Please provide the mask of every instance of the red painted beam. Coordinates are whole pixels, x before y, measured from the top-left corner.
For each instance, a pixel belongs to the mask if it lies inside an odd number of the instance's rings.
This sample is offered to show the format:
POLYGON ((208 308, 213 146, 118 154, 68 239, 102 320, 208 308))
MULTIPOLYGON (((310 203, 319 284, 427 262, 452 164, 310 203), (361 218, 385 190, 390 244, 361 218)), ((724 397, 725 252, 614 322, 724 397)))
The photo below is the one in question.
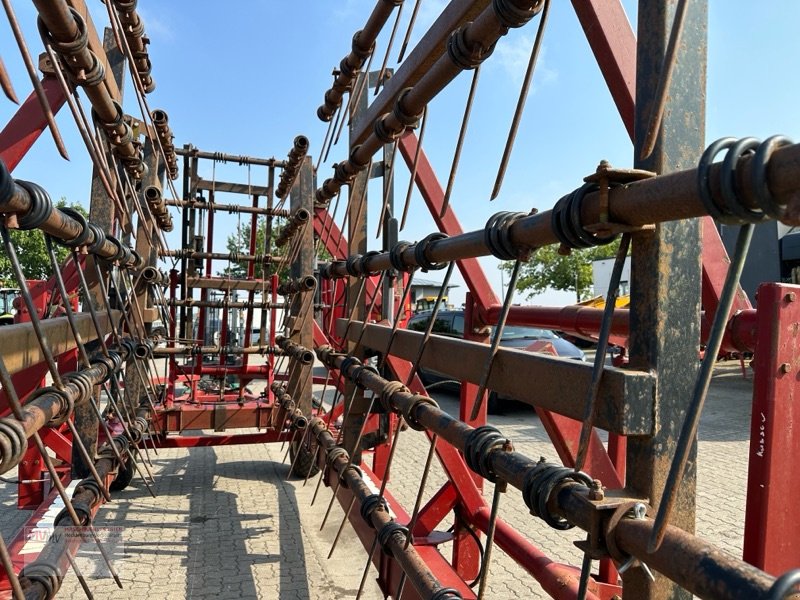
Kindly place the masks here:
POLYGON ((796 326, 800 321, 800 286, 767 283, 758 288, 758 344, 755 351, 753 407, 752 411, 743 560, 773 575, 779 575, 790 569, 800 567, 800 520, 791 508, 800 493, 800 438, 800 405, 797 373, 800 368, 800 337, 796 326))
POLYGON ((637 40, 620 0, 572 0, 573 6, 614 101, 631 139, 634 135, 636 55, 637 40))
POLYGON ((266 432, 250 434, 222 435, 189 436, 185 435, 162 437, 157 436, 153 438, 157 448, 183 448, 251 444, 281 442, 292 438, 293 433, 280 433, 275 430, 271 430, 266 432))
MULTIPOLYGON (((47 127, 47 123, 35 93, 32 92, 0 133, 0 158, 12 172, 47 127)), ((66 100, 63 90, 57 79, 47 76, 42 79, 42 86, 54 114, 58 112, 66 100)))

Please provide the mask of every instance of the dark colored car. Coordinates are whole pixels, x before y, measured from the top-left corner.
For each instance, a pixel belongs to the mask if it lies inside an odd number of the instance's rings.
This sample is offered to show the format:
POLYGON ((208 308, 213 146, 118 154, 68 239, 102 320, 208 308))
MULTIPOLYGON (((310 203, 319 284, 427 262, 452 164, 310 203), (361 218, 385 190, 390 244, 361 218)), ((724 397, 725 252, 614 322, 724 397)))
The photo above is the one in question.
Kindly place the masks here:
MULTIPOLYGON (((507 325, 503 331, 503 335, 500 341, 500 346, 510 348, 526 348, 535 341, 542 340, 551 343, 560 357, 570 358, 583 361, 585 357, 584 352, 573 344, 563 339, 553 332, 549 330, 530 327, 507 325)), ((464 315, 462 310, 442 310, 438 314, 432 330, 434 334, 463 338, 464 332, 464 315)), ((418 373, 426 386, 437 386, 447 387, 453 390, 458 389, 459 383, 438 372, 421 368, 418 373)), ((409 330, 424 332, 428 326, 432 313, 421 313, 410 318, 406 327, 409 330)), ((501 401, 506 399, 498 396, 495 392, 490 392, 487 409, 491 413, 499 413, 501 408, 501 401)))

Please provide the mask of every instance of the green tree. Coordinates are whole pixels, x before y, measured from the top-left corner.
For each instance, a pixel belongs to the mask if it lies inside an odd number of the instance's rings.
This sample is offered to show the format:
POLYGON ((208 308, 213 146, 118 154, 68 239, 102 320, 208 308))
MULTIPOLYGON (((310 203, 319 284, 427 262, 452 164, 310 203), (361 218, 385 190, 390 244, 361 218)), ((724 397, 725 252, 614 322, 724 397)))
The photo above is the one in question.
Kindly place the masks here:
MULTIPOLYGON (((38 230, 25 231, 11 230, 11 240, 15 248, 25 278, 31 280, 49 278, 52 274, 51 264, 46 247, 43 233, 38 230)), ((4 250, 0 255, 0 284, 7 287, 17 287, 17 283, 9 256, 4 250)), ((79 211, 85 216, 89 215, 82 206, 74 203, 68 204, 64 197, 55 204, 59 208, 69 207, 79 211)), ((69 250, 59 245, 54 246, 60 264, 68 257, 69 250)))
MULTIPOLYGON (((228 236, 226 243, 227 252, 237 252, 241 254, 249 254, 251 229, 250 223, 244 223, 228 236)), ((222 270, 219 274, 228 277, 241 279, 247 277, 247 261, 231 262, 229 266, 222 270)), ((280 248, 274 246, 274 241, 280 234, 282 226, 273 224, 270 254, 274 257, 283 257, 293 244, 287 244, 280 248)), ((256 244, 257 254, 262 254, 266 237, 266 222, 262 220, 256 233, 256 244)), ((256 262, 254 278, 259 279, 264 278, 264 265, 256 262)), ((324 248, 320 248, 320 260, 330 260, 331 256, 324 248)), ((266 273, 267 277, 273 274, 277 265, 267 265, 266 273)), ((285 267, 279 274, 280 279, 288 278, 289 267, 285 267)))
MULTIPOLYGON (((529 262, 522 265, 516 287, 516 291, 527 292, 528 299, 549 289, 565 291, 575 291, 578 303, 592 296, 592 262, 601 259, 614 258, 619 247, 619 240, 610 244, 582 250, 574 250, 568 255, 558 254, 558 245, 552 245, 541 248, 534 253, 529 262)), ((504 262, 498 268, 510 273, 514 267, 512 262, 504 262)))

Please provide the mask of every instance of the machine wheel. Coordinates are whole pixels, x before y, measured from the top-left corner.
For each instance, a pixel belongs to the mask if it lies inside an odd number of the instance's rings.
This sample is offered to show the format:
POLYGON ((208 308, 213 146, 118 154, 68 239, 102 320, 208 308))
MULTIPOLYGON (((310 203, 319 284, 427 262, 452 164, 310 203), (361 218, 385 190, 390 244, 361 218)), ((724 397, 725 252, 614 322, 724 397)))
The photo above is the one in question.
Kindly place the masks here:
POLYGON ((503 414, 502 406, 503 404, 498 395, 495 391, 491 391, 487 399, 487 413, 493 415, 503 414))
POLYGON ((129 456, 127 465, 121 465, 115 478, 109 486, 109 490, 117 492, 126 489, 133 479, 135 468, 130 462, 134 459, 129 456))
POLYGON ((295 476, 301 478, 311 477, 318 473, 320 469, 315 462, 317 446, 315 442, 310 449, 306 444, 302 444, 296 442, 291 444, 290 449, 290 458, 293 464, 292 473, 295 476), (299 456, 296 455, 299 451, 299 456))

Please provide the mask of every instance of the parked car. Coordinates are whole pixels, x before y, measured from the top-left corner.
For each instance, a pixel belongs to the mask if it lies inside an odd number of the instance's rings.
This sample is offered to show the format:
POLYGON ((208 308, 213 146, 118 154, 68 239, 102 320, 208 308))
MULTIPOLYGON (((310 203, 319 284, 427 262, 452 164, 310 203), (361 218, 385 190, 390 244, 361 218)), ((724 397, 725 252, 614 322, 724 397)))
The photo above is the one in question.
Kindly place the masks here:
MULTIPOLYGON (((506 325, 499 346, 510 348, 526 348, 535 341, 542 340, 551 343, 560 357, 584 361, 586 356, 581 349, 549 330, 524 326, 506 325)), ((464 337, 464 313, 460 310, 442 310, 438 314, 432 330, 434 334, 460 338, 464 337)), ((429 369, 419 368, 418 373, 426 387, 439 386, 457 391, 460 386, 459 382, 453 380, 444 374, 429 369)), ((409 319, 406 328, 410 330, 424 332, 428 327, 432 314, 428 312, 415 315, 409 319)), ((500 413, 503 402, 508 399, 493 392, 489 393, 487 409, 491 414, 500 413)))

